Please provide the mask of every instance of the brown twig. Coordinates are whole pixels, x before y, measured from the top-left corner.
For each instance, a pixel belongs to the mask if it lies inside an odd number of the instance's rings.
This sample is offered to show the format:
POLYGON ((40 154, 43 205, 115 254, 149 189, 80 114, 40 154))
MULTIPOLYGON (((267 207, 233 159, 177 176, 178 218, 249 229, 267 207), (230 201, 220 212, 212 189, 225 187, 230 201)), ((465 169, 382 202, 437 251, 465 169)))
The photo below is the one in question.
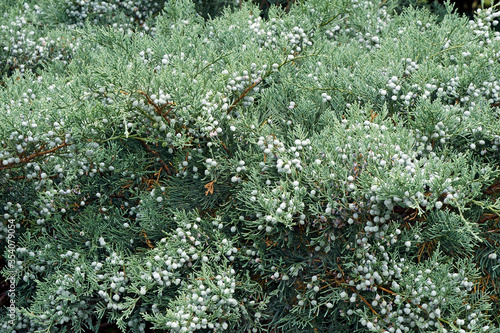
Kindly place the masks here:
POLYGON ((227 112, 227 114, 229 114, 231 110, 235 107, 238 102, 245 97, 248 92, 262 81, 261 78, 258 78, 255 82, 246 89, 232 104, 228 109, 227 112))
POLYGON ((29 156, 23 158, 18 162, 9 163, 5 165, 0 165, 0 170, 3 170, 9 168, 14 165, 20 164, 24 164, 36 158, 37 157, 49 154, 69 145, 71 144, 65 142, 64 143, 60 145, 46 151, 40 151, 33 154, 29 156))
POLYGON ((378 314, 368 302, 361 294, 358 294, 358 295, 366 304, 371 310, 375 315, 379 315, 378 314))
MULTIPOLYGON (((380 286, 377 286, 377 288, 382 290, 390 294, 391 295, 396 295, 396 293, 390 290, 380 286)), ((409 303, 415 305, 426 312, 427 312, 421 305, 412 303, 410 300, 405 300, 409 303)))
MULTIPOLYGON (((15 177, 9 179, 11 180, 20 180, 27 179, 27 176, 19 176, 15 177)), ((52 179, 50 178, 56 178, 59 176, 57 175, 53 175, 46 178, 52 179)), ((36 179, 38 179, 37 177, 36 179)))
POLYGON ((146 244, 149 246, 147 247, 154 248, 154 247, 151 243, 151 242, 148 237, 144 229, 143 228, 140 234, 140 236, 144 236, 146 244))
POLYGON ((173 108, 173 107, 169 109, 166 113, 163 113, 163 109, 168 105, 172 105, 175 106, 175 103, 167 103, 161 106, 161 107, 154 103, 149 96, 149 95, 142 91, 138 91, 138 93, 146 97, 148 104, 152 105, 155 110, 156 113, 161 116, 166 120, 169 125, 170 123, 170 118, 167 117, 170 112, 173 108))
POLYGON ((500 217, 498 214, 487 214, 485 215, 477 222, 482 223, 483 223, 487 221, 495 219, 500 217))
POLYGON ((488 187, 484 192, 487 194, 491 195, 496 193, 500 193, 500 182, 498 182, 488 187))
POLYGON ((212 181, 208 183, 203 187, 207 188, 205 195, 206 197, 209 193, 212 194, 213 194, 214 190, 213 185, 215 181, 212 181))
POLYGON ((141 140, 136 140, 149 152, 157 157, 165 170, 169 176, 172 176, 171 172, 166 163, 161 159, 160 154, 156 151, 152 150, 151 147, 141 140))
POLYGON ((229 155, 233 155, 231 153, 225 144, 221 141, 220 141, 224 149, 228 154, 229 155))

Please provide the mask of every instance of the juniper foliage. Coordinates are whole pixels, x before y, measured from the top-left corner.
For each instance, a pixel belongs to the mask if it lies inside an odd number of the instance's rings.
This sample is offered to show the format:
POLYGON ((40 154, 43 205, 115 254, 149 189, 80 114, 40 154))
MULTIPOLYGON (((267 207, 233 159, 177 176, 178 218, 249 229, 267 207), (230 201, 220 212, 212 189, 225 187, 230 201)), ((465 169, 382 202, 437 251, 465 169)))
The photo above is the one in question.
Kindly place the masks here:
POLYGON ((0 226, 0 238, 6 263, 1 275, 15 278, 15 319, 3 307, 1 332, 97 332, 101 323, 114 323, 124 332, 166 331, 295 332, 495 332, 499 331, 500 162, 500 33, 492 31, 500 14, 493 9, 479 11, 472 21, 453 13, 450 3, 440 20, 427 9, 408 7, 399 13, 396 1, 298 0, 287 13, 270 6, 267 21, 259 16, 259 8, 247 2, 207 22, 189 0, 168 1, 158 15, 152 2, 142 1, 144 12, 128 7, 114 17, 113 0, 102 4, 102 17, 94 2, 43 2, 38 6, 12 7, 10 27, 0 27, 3 39, 12 41, 0 54, 5 69, 0 92, 0 199, 4 222, 0 226), (37 23, 59 15, 43 42, 43 29, 30 34, 37 23), (14 221, 16 249, 8 248, 10 221, 14 221), (151 15, 149 27, 136 12, 151 15), (41 50, 37 40, 51 47, 41 50), (19 40, 30 41, 19 50, 19 40), (64 19, 74 23, 64 28, 64 19))

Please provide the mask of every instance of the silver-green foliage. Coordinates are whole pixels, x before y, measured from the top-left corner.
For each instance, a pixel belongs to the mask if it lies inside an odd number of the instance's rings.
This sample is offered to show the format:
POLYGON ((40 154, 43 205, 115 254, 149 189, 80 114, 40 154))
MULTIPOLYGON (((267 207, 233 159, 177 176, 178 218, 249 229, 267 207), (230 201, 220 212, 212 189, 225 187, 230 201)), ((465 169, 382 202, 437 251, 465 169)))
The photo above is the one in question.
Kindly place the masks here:
POLYGON ((17 257, 2 270, 4 277, 16 272, 16 317, 12 321, 4 311, 1 332, 68 332, 97 331, 101 322, 115 322, 122 331, 143 332, 153 328, 171 331, 288 332, 493 332, 499 328, 498 280, 500 276, 499 198, 500 92, 500 35, 492 30, 499 14, 492 10, 481 11, 471 23, 449 11, 439 23, 428 11, 409 8, 397 16, 387 1, 308 0, 292 6, 288 15, 272 6, 268 20, 260 19, 257 8, 245 3, 241 9, 207 22, 196 13, 194 3, 180 0, 167 3, 155 22, 155 36, 111 27, 85 27, 71 31, 80 37, 68 64, 50 66, 38 74, 18 71, 7 77, 0 93, 0 205, 5 223, 0 225, 2 247, 7 245, 9 220, 17 223, 15 252, 4 251, 17 257))

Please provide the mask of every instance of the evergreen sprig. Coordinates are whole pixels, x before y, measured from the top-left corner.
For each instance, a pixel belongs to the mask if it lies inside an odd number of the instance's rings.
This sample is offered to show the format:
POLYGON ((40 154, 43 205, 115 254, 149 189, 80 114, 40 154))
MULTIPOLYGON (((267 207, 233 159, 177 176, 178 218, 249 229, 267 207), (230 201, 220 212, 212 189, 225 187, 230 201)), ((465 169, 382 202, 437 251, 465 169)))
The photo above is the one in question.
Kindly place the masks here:
POLYGON ((10 44, 0 50, 2 84, 0 94, 0 200, 4 222, 0 226, 0 242, 5 263, 1 274, 15 282, 16 315, 10 318, 7 306, 0 311, 1 332, 97 332, 103 324, 113 323, 123 332, 169 331, 174 332, 495 332, 499 331, 500 162, 500 34, 493 29, 500 14, 494 8, 478 11, 472 22, 454 13, 449 2, 438 17, 425 8, 399 7, 397 1, 298 0, 285 11, 272 5, 262 19, 258 7, 247 2, 227 6, 221 16, 206 20, 192 1, 64 2, 46 0, 39 5, 15 3, 5 16, 10 26, 0 26, 0 36, 10 44))

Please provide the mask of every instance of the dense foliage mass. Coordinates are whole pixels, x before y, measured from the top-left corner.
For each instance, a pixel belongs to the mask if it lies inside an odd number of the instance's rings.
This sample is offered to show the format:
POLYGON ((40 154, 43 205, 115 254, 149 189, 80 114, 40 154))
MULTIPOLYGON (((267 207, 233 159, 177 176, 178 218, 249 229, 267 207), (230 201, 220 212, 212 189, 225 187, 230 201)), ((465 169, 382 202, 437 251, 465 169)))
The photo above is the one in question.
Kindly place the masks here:
POLYGON ((0 26, 2 85, 0 89, 0 244, 4 258, 3 277, 11 283, 1 299, 0 332, 71 332, 98 331, 102 323, 114 323, 124 332, 166 331, 181 332, 499 332, 500 322, 500 108, 500 33, 494 31, 500 11, 480 10, 472 21, 453 13, 450 4, 439 18, 425 9, 396 8, 397 3, 384 0, 299 0, 285 11, 271 6, 263 19, 257 6, 237 2, 219 18, 205 20, 192 1, 41 1, 37 5, 9 0, 0 7, 6 13, 0 26))

